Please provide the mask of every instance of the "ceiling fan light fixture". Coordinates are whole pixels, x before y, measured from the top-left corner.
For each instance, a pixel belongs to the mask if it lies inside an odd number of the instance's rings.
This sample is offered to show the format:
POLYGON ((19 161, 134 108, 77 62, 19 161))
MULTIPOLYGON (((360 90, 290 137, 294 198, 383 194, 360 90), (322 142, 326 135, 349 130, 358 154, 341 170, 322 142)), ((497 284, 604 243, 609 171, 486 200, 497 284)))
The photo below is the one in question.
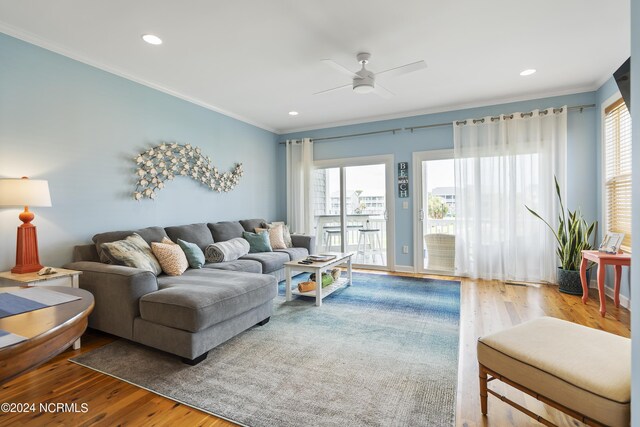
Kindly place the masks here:
POLYGON ((396 67, 376 73, 369 71, 366 67, 370 59, 371 55, 365 52, 359 52, 356 59, 361 66, 359 71, 355 72, 327 58, 321 61, 342 73, 348 75, 352 78, 352 85, 344 84, 340 86, 318 92, 313 95, 323 94, 352 87, 353 93, 359 94, 364 94, 373 93, 383 98, 391 98, 394 94, 379 84, 376 88, 376 75, 384 76, 385 79, 392 77, 396 77, 426 68, 426 63, 422 60, 396 67))
POLYGON ((374 91, 374 86, 372 82, 362 81, 364 82, 354 82, 353 86, 353 90, 355 93, 362 94, 370 93, 374 91))

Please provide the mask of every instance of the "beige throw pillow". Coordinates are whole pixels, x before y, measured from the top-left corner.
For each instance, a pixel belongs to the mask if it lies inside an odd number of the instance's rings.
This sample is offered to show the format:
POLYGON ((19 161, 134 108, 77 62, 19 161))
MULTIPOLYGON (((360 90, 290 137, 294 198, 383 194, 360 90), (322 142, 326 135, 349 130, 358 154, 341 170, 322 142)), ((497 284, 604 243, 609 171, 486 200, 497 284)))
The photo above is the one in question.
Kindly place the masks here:
POLYGON ((290 231, 288 226, 282 221, 275 221, 271 223, 263 223, 262 226, 263 228, 268 229, 275 226, 280 225, 282 225, 283 229, 283 237, 287 248, 289 248, 293 247, 293 245, 290 231))
POLYGON ((181 247, 167 238, 164 238, 161 243, 153 242, 151 246, 152 251, 158 260, 164 272, 171 276, 178 276, 183 274, 189 266, 188 261, 184 252, 181 247))
POLYGON ((272 249, 286 249, 287 246, 284 240, 283 229, 283 225, 272 226, 274 227, 264 228, 255 228, 255 232, 258 233, 266 230, 269 234, 269 239, 272 249))

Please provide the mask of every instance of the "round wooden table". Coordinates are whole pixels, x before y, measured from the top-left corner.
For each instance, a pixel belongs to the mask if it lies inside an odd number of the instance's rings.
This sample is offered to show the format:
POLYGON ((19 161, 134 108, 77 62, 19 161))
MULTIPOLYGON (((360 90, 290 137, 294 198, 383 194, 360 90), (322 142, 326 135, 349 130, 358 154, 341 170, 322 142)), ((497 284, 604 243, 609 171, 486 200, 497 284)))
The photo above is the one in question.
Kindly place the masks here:
MULTIPOLYGON (((0 329, 27 338, 26 340, 0 349, 0 384, 5 382, 47 361, 63 351, 74 343, 86 330, 88 322, 88 317, 94 306, 94 299, 91 293, 82 289, 66 287, 50 286, 45 289, 81 297, 80 299, 65 303, 7 317, 0 319, 0 329)), ((18 287, 0 287, 0 292, 14 291, 25 288, 18 287)))

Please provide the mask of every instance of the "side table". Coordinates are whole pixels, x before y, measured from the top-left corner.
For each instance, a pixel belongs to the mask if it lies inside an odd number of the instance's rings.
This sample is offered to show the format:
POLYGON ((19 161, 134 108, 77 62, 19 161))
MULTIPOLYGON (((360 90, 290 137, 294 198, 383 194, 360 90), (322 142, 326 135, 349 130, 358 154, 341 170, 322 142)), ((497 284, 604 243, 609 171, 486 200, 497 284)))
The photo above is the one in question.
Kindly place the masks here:
MULTIPOLYGON (((15 274, 8 271, 4 272, 0 272, 0 286, 21 286, 25 287, 38 286, 64 286, 74 288, 79 288, 79 277, 82 271, 71 270, 60 268, 55 268, 57 272, 54 274, 40 276, 36 272, 20 274, 15 274)), ((75 350, 80 349, 81 343, 79 339, 74 342, 73 347, 75 350)))
POLYGON ((619 298, 620 286, 622 266, 630 266, 631 262, 631 255, 623 253, 611 254, 594 250, 582 250, 582 259, 580 269, 581 280, 583 291, 582 302, 586 304, 588 297, 588 285, 586 277, 586 271, 589 260, 598 264, 597 275, 597 281, 600 304, 600 313, 602 317, 606 315, 605 279, 606 265, 613 265, 615 270, 614 293, 614 302, 616 307, 620 307, 619 298))
POLYGON ((66 286, 74 288, 79 288, 79 277, 82 273, 81 271, 71 270, 60 268, 56 268, 57 273, 43 276, 39 276, 36 272, 20 274, 15 274, 8 271, 4 272, 0 272, 0 285, 21 286, 66 286))

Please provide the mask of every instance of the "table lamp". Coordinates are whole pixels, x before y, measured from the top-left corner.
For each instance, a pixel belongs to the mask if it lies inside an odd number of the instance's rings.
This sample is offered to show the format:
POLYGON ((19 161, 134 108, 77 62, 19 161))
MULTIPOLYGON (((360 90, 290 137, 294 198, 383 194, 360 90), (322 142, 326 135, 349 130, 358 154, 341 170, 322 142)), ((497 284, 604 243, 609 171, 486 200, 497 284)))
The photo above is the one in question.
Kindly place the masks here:
POLYGON ((18 217, 24 223, 17 228, 16 266, 10 272, 20 274, 38 271, 42 268, 39 261, 36 228, 31 222, 34 218, 34 214, 29 211, 29 206, 46 207, 51 207, 51 202, 48 184, 47 180, 31 180, 24 176, 22 179, 0 179, 0 207, 24 207, 24 211, 18 217))

